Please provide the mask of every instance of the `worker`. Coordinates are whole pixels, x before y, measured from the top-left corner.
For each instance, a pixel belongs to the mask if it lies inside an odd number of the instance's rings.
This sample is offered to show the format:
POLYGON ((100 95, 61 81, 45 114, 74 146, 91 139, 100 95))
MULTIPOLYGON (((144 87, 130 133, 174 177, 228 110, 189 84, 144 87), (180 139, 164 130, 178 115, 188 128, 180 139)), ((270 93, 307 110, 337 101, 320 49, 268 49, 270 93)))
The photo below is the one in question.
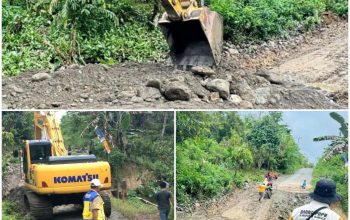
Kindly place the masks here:
POLYGON ((172 199, 171 193, 167 190, 167 184, 165 181, 161 181, 160 184, 159 183, 161 189, 160 190, 158 193, 156 193, 155 197, 157 201, 159 213, 160 215, 160 220, 167 220, 170 212, 171 203, 172 203, 171 199, 172 199))
POLYGON ((105 216, 104 209, 103 205, 104 205, 102 198, 99 193, 102 186, 102 185, 99 179, 93 179, 90 183, 91 190, 84 195, 84 200, 83 198, 84 203, 83 218, 85 220, 108 220, 105 216))
POLYGON ((307 183, 305 179, 304 179, 301 185, 301 188, 304 189, 306 188, 307 183))
POLYGON ((340 201, 341 198, 339 194, 336 193, 336 185, 334 181, 325 179, 322 179, 317 182, 313 193, 309 193, 312 200, 311 203, 305 205, 297 208, 294 210, 288 220, 320 220, 318 219, 327 220, 342 220, 342 218, 335 212, 330 209, 330 205, 340 201))
POLYGON ((263 198, 264 198, 267 187, 264 183, 260 183, 259 185, 258 183, 257 189, 258 187, 259 197, 259 201, 260 203, 263 198))

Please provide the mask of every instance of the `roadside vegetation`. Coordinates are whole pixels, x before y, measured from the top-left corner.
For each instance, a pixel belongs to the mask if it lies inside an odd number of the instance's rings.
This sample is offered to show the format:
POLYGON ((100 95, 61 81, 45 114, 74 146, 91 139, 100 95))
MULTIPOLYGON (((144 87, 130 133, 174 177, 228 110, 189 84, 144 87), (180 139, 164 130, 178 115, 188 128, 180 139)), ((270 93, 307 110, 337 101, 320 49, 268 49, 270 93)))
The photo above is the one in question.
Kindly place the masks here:
POLYGON ((323 156, 319 160, 314 169, 313 186, 319 179, 326 178, 331 179, 336 182, 337 192, 342 196, 341 205, 342 211, 347 214, 348 206, 348 124, 343 117, 333 111, 330 116, 340 124, 339 135, 328 135, 314 138, 314 141, 330 141, 330 143, 325 149, 323 156))
MULTIPOLYGON (((160 62, 165 58, 168 47, 155 21, 163 11, 158 0, 103 0, 95 1, 69 0, 65 1, 49 0, 4 0, 2 4, 3 62, 3 76, 14 76, 26 71, 36 69, 46 69, 55 70, 64 65, 93 63, 114 64, 130 61, 137 62, 160 62)), ((207 2, 207 6, 223 15, 225 26, 225 39, 237 44, 242 42, 267 40, 273 37, 286 37, 299 31, 311 30, 320 22, 321 14, 325 11, 330 11, 342 17, 347 17, 348 9, 348 0, 311 0, 305 1, 283 0, 256 0, 252 1, 234 0, 213 0, 207 2)))
POLYGON ((290 174, 300 168, 310 166, 305 158, 301 153, 297 144, 294 140, 291 134, 291 130, 282 122, 282 113, 278 112, 272 112, 259 117, 251 116, 243 117, 235 112, 179 112, 177 115, 177 146, 176 150, 177 154, 177 202, 183 206, 191 203, 195 200, 203 200, 222 195, 229 192, 236 187, 241 188, 248 182, 262 182, 264 174, 268 171, 290 174))
POLYGON ((10 200, 3 200, 2 203, 2 219, 5 220, 31 220, 30 217, 24 216, 22 214, 20 209, 16 203, 10 200))
MULTIPOLYGON (((160 180, 163 179, 170 183, 170 191, 173 191, 174 173, 174 147, 174 143, 173 112, 113 112, 68 112, 61 118, 61 126, 65 147, 72 149, 74 155, 91 152, 97 156, 99 160, 104 160, 110 162, 112 173, 112 185, 117 194, 123 189, 123 182, 127 179, 136 182, 132 188, 128 185, 129 196, 123 201, 125 208, 123 214, 129 214, 131 209, 134 215, 142 215, 147 208, 153 213, 154 211, 150 205, 143 205, 144 208, 136 207, 141 204, 136 197, 140 197, 155 204, 154 194, 160 190, 159 185, 160 180), (100 128, 108 141, 112 147, 111 153, 107 155, 97 136, 95 129, 96 125, 100 128)), ((33 139, 34 130, 33 119, 33 112, 4 112, 2 118, 3 134, 3 155, 9 155, 5 159, 4 157, 2 166, 4 171, 3 177, 9 175, 7 171, 13 163, 19 163, 18 159, 14 160, 12 156, 12 151, 19 148, 23 145, 22 140, 33 139)), ((7 210, 6 207, 11 207, 15 204, 9 201, 4 206, 3 210, 7 210)), ((10 212, 11 208, 8 208, 7 216, 11 216, 15 215, 16 211, 10 212)), ((118 198, 114 202, 118 203, 118 198)))

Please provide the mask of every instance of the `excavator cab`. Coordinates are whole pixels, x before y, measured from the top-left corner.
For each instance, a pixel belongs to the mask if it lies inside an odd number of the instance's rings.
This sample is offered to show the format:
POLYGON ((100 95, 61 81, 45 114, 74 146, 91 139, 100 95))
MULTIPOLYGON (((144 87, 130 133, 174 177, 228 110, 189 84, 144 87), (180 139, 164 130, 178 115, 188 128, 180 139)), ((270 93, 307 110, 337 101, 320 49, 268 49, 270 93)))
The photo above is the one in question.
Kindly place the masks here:
POLYGON ((161 0, 162 5, 166 11, 158 22, 170 48, 170 55, 176 67, 182 69, 189 69, 194 66, 207 66, 212 67, 218 65, 220 61, 223 41, 223 24, 222 17, 217 13, 208 9, 207 7, 199 7, 196 0, 161 0))

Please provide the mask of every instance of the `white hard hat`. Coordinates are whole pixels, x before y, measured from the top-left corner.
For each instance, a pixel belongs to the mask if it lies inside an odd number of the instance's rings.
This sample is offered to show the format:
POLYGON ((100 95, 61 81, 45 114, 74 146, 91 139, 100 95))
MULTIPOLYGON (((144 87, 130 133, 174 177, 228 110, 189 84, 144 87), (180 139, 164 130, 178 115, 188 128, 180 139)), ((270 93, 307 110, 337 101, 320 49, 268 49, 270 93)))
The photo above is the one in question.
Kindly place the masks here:
POLYGON ((102 185, 99 179, 94 179, 90 182, 91 184, 91 186, 100 187, 102 187, 102 185))

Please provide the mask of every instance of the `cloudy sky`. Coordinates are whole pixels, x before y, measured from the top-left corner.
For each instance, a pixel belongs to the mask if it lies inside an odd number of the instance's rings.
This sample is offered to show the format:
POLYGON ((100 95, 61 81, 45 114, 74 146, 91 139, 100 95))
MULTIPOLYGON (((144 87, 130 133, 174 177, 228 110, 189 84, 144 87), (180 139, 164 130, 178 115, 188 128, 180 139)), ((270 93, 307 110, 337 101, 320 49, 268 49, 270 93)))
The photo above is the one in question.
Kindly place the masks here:
MULTIPOLYGON (((298 143, 302 153, 308 158, 310 162, 316 163, 319 157, 322 155, 324 147, 326 147, 329 142, 313 142, 313 138, 316 137, 326 135, 339 135, 339 124, 329 116, 330 111, 283 111, 283 123, 287 124, 292 131, 292 134, 296 142, 298 143)), ((259 116, 257 115, 265 114, 268 112, 254 111, 242 111, 238 113, 242 116, 253 115, 259 116)), ((60 120, 67 111, 57 111, 56 115, 60 120)), ((348 116, 346 111, 338 111, 339 115, 340 113, 348 122, 348 116)))
MULTIPOLYGON (((313 138, 316 137, 326 135, 339 135, 339 123, 337 122, 329 116, 330 111, 284 111, 283 114, 283 122, 288 125, 296 142, 298 143, 302 153, 308 158, 310 162, 316 163, 319 157, 322 155, 324 147, 326 147, 329 142, 313 142, 313 138)), ((260 112, 254 112, 240 112, 241 116, 248 115, 257 115, 262 113, 260 112)), ((348 121, 348 116, 346 111, 336 111, 341 115, 348 121)))

